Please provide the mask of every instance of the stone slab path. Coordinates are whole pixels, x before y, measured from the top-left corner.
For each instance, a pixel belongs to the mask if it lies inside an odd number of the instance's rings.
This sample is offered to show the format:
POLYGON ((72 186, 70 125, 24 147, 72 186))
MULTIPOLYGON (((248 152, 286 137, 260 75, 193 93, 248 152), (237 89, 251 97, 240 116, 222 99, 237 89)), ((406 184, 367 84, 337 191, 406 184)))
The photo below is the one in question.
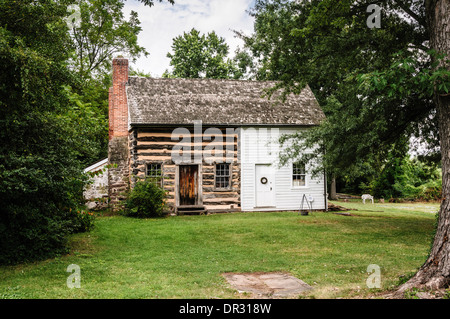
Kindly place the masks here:
POLYGON ((271 273, 227 273, 223 274, 224 277, 233 288, 238 290, 240 293, 247 292, 269 297, 292 297, 313 289, 313 288, 301 280, 287 273, 277 272, 271 273))

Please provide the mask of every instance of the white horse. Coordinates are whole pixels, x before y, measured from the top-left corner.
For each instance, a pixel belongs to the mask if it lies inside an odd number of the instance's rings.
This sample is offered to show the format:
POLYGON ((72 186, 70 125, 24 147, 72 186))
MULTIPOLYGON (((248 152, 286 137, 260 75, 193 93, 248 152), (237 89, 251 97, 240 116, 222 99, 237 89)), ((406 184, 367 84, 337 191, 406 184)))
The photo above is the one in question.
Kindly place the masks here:
POLYGON ((372 205, 374 203, 374 199, 372 195, 368 194, 363 194, 361 198, 362 198, 364 204, 365 204, 365 200, 367 199, 372 201, 372 205))

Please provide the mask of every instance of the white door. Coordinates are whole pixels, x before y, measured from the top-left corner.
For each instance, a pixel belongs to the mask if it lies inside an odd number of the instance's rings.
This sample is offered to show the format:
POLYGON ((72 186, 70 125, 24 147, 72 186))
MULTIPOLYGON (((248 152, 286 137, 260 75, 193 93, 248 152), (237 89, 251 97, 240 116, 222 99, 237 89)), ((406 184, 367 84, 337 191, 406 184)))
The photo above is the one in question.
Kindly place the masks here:
POLYGON ((275 206, 275 188, 274 190, 275 183, 273 169, 271 165, 265 164, 255 164, 255 170, 256 182, 255 180, 256 188, 256 207, 271 207, 275 206))

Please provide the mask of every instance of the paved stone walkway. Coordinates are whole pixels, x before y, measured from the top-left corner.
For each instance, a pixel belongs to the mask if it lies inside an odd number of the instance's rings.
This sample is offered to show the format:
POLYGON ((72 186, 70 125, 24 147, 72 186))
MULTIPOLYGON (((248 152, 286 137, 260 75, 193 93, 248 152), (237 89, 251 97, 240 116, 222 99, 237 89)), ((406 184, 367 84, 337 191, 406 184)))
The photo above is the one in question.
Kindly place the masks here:
POLYGON ((299 279, 286 273, 276 272, 274 273, 225 273, 223 275, 233 288, 237 289, 240 293, 247 292, 268 297, 291 297, 312 289, 312 287, 299 279))

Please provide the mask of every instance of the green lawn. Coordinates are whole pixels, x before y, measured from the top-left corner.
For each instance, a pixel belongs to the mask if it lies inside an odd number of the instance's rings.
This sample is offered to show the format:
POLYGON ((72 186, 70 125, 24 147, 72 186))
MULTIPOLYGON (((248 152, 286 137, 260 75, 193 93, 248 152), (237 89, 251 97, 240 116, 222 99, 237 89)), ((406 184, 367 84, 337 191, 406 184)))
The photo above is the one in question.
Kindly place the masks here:
POLYGON ((337 204, 359 209, 351 212, 353 217, 321 212, 314 212, 308 216, 301 216, 296 212, 219 214, 206 216, 188 216, 141 220, 117 216, 97 218, 95 229, 90 233, 72 236, 72 254, 41 262, 11 267, 0 267, 0 298, 249 298, 230 289, 221 274, 227 272, 259 272, 286 271, 308 283, 315 289, 303 297, 309 298, 366 297, 397 285, 400 276, 411 274, 424 262, 431 244, 435 220, 433 212, 438 210, 439 204, 367 204, 338 202, 337 204), (370 263, 381 266, 381 290, 367 288, 366 281, 368 277, 367 267, 370 263), (81 288, 69 289, 66 284, 67 277, 71 274, 65 271, 70 264, 79 265, 81 272, 81 288))

